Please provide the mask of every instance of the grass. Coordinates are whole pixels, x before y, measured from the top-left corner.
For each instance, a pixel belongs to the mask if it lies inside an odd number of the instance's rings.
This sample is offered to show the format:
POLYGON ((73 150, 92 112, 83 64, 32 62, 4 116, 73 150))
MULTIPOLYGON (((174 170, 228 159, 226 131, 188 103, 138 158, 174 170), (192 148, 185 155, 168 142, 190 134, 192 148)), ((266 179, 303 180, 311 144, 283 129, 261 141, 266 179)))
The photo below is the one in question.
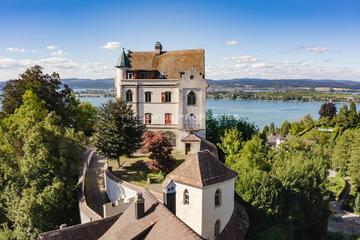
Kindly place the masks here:
MULTIPOLYGON (((138 186, 145 188, 149 188, 149 185, 147 181, 147 177, 150 172, 146 164, 146 162, 150 160, 147 154, 137 154, 132 157, 120 157, 120 168, 116 160, 108 160, 108 166, 112 168, 115 175, 121 179, 138 186)), ((172 154, 176 161, 175 166, 176 167, 182 163, 185 159, 184 154, 179 151, 174 150, 172 154)))
POLYGON ((336 201, 337 199, 338 201, 341 196, 341 194, 345 188, 346 184, 344 179, 341 176, 337 175, 334 177, 332 177, 328 178, 327 187, 330 192, 336 197, 336 201))

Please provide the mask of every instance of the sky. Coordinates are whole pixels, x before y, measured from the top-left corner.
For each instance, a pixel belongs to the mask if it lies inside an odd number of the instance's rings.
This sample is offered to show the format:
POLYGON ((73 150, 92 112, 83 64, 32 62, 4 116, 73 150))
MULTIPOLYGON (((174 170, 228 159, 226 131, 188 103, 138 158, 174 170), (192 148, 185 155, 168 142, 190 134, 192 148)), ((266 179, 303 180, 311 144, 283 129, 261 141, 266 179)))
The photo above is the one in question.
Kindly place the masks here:
POLYGON ((152 51, 156 41, 161 41, 164 50, 203 48, 206 54, 206 79, 258 78, 278 79, 283 78, 339 79, 360 81, 360 0, 203 0, 66 0, 0 0, 0 81, 16 78, 28 67, 37 64, 43 66, 46 72, 58 72, 62 78, 108 78, 116 76, 114 66, 123 48, 133 50, 143 50, 152 51))

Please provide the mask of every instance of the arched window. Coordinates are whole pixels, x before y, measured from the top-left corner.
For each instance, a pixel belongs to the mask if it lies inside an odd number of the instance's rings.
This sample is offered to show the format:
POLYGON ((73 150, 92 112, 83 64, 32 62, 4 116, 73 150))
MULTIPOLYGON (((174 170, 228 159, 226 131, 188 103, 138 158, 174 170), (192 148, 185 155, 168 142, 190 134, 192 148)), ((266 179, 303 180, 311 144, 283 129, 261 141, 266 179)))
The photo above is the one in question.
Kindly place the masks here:
POLYGON ((189 205, 189 193, 187 189, 185 189, 183 195, 183 204, 185 205, 189 205))
POLYGON ((219 189, 217 189, 215 193, 215 206, 217 207, 221 205, 221 190, 219 189))
POLYGON ((146 93, 145 91, 145 102, 151 102, 151 98, 152 92, 147 91, 146 93))
POLYGON ((133 100, 133 95, 131 90, 130 89, 126 91, 126 102, 132 102, 133 100))
POLYGON ((151 124, 151 113, 145 113, 144 122, 146 124, 151 124))
POLYGON ((194 91, 190 91, 187 96, 187 105, 196 105, 196 95, 194 91))
POLYGON ((214 229, 214 238, 217 239, 215 238, 219 237, 220 233, 220 220, 218 220, 215 222, 214 229))

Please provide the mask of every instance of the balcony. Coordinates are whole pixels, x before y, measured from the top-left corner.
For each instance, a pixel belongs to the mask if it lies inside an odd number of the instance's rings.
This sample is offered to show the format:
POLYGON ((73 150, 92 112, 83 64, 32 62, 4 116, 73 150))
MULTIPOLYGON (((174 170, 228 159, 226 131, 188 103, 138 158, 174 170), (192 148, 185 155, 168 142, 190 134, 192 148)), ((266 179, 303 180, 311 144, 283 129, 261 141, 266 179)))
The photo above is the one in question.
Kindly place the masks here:
POLYGON ((184 128, 184 130, 198 130, 200 128, 200 124, 196 123, 189 122, 185 122, 183 126, 184 128))

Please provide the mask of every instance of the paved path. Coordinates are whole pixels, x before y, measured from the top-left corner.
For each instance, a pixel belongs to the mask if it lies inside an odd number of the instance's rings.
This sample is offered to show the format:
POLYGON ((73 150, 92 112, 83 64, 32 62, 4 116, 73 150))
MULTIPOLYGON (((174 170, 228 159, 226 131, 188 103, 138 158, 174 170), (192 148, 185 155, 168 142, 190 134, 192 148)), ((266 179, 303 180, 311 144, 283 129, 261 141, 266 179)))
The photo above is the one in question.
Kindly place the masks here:
POLYGON ((104 173, 106 165, 106 159, 101 157, 95 153, 94 153, 92 157, 91 162, 87 170, 85 178, 85 195, 88 206, 101 216, 103 217, 103 204, 109 202, 108 197, 107 199, 104 181, 104 173))

